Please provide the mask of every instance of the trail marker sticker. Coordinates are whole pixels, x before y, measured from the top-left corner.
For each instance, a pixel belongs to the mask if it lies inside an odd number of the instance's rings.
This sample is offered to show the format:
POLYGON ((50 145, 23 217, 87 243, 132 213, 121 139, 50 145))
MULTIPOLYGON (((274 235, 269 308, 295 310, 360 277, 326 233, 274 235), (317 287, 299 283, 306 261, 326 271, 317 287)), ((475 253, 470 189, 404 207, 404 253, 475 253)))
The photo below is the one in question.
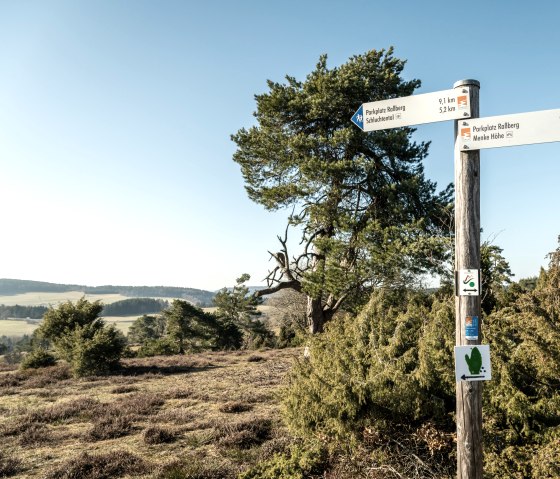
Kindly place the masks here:
POLYGON ((478 316, 466 316, 464 322, 464 329, 465 339, 474 341, 478 340, 479 330, 479 320, 478 316))
POLYGON ((372 102, 362 104, 352 117, 352 122, 364 131, 373 131, 449 120, 470 118, 471 114, 469 99, 469 87, 446 90, 435 92, 372 102))
POLYGON ((480 292, 479 283, 479 270, 475 269, 462 269, 464 270, 459 270, 459 274, 457 276, 457 288, 459 296, 479 296, 480 292))
POLYGON ((455 363, 456 381, 483 381, 491 379, 491 374, 490 351, 489 345, 469 345, 467 346, 455 346, 455 363))

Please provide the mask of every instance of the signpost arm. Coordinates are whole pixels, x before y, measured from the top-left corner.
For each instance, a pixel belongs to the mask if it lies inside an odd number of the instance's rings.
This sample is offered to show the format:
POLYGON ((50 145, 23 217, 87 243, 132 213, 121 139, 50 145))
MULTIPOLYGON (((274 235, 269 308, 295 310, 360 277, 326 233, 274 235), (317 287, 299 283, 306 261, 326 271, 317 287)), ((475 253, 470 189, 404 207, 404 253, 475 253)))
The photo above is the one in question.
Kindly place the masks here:
MULTIPOLYGON (((455 270, 457 275, 460 270, 470 269, 480 272, 480 150, 460 151, 461 132, 460 132, 462 120, 455 120, 455 150, 454 154, 455 176, 455 270)), ((482 447, 482 382, 458 381, 456 392, 457 452, 457 479, 482 479, 483 466, 482 447)), ((466 340, 464 325, 467 317, 480 317, 481 308, 480 301, 480 277, 477 295, 459 295, 457 291, 456 302, 456 345, 480 344, 480 340, 466 340)), ((476 80, 469 80, 456 81, 454 88, 468 90, 470 95, 471 118, 479 118, 479 93, 480 83, 476 80)), ((456 276, 456 290, 461 286, 456 276)))

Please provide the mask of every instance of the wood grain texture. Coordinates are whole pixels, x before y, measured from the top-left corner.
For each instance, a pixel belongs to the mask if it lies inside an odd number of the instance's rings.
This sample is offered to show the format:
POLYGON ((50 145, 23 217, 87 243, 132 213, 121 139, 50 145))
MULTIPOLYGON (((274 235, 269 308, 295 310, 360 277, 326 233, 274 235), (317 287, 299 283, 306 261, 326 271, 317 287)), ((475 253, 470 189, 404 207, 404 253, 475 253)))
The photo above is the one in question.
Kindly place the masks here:
MULTIPOLYGON (((458 137, 461 119, 455 123, 455 153, 454 157, 455 171, 455 270, 468 269, 480 270, 480 150, 462 152, 459 150, 458 137)), ((457 479, 483 479, 482 422, 482 382, 473 382, 461 381, 457 383, 456 396, 457 446, 457 479)), ((477 296, 456 296, 456 345, 479 344, 481 340, 471 341, 465 339, 463 323, 466 316, 478 316, 480 328, 481 295, 477 296)), ((470 86, 471 118, 479 118, 479 83, 475 80, 464 80, 453 85, 457 89, 470 86)))

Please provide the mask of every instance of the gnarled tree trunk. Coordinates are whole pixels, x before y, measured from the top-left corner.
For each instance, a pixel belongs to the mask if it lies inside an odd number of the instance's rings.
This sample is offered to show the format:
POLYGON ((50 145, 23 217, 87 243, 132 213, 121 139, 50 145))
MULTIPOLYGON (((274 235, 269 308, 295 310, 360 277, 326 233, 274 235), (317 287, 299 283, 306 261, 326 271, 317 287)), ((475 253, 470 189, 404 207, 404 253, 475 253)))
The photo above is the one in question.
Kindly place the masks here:
POLYGON ((314 334, 323 332, 325 320, 322 302, 320 298, 316 299, 308 296, 307 301, 307 320, 310 334, 314 334))

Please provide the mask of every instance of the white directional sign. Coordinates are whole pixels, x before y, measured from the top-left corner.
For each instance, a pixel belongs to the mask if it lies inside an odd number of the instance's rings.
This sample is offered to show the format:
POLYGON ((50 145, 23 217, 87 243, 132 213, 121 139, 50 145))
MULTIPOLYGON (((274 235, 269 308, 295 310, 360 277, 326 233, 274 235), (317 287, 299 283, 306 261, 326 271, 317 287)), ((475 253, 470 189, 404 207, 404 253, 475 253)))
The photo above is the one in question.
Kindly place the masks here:
POLYGON ((467 345, 465 346, 455 346, 455 365, 456 381, 482 381, 491 379, 491 373, 490 350, 489 345, 467 345))
POLYGON ((459 270, 457 278, 457 288, 459 296, 479 296, 480 292, 479 283, 479 270, 475 269, 463 269, 459 270))
POLYGON ((458 139, 460 150, 476 150, 486 148, 490 148, 552 142, 560 141, 560 109, 533 112, 464 120, 459 122, 459 135, 458 139))
POLYGON ((364 131, 370 131, 394 128, 441 121, 458 119, 470 117, 469 88, 465 87, 436 92, 367 103, 362 104, 352 118, 352 122, 364 131))

